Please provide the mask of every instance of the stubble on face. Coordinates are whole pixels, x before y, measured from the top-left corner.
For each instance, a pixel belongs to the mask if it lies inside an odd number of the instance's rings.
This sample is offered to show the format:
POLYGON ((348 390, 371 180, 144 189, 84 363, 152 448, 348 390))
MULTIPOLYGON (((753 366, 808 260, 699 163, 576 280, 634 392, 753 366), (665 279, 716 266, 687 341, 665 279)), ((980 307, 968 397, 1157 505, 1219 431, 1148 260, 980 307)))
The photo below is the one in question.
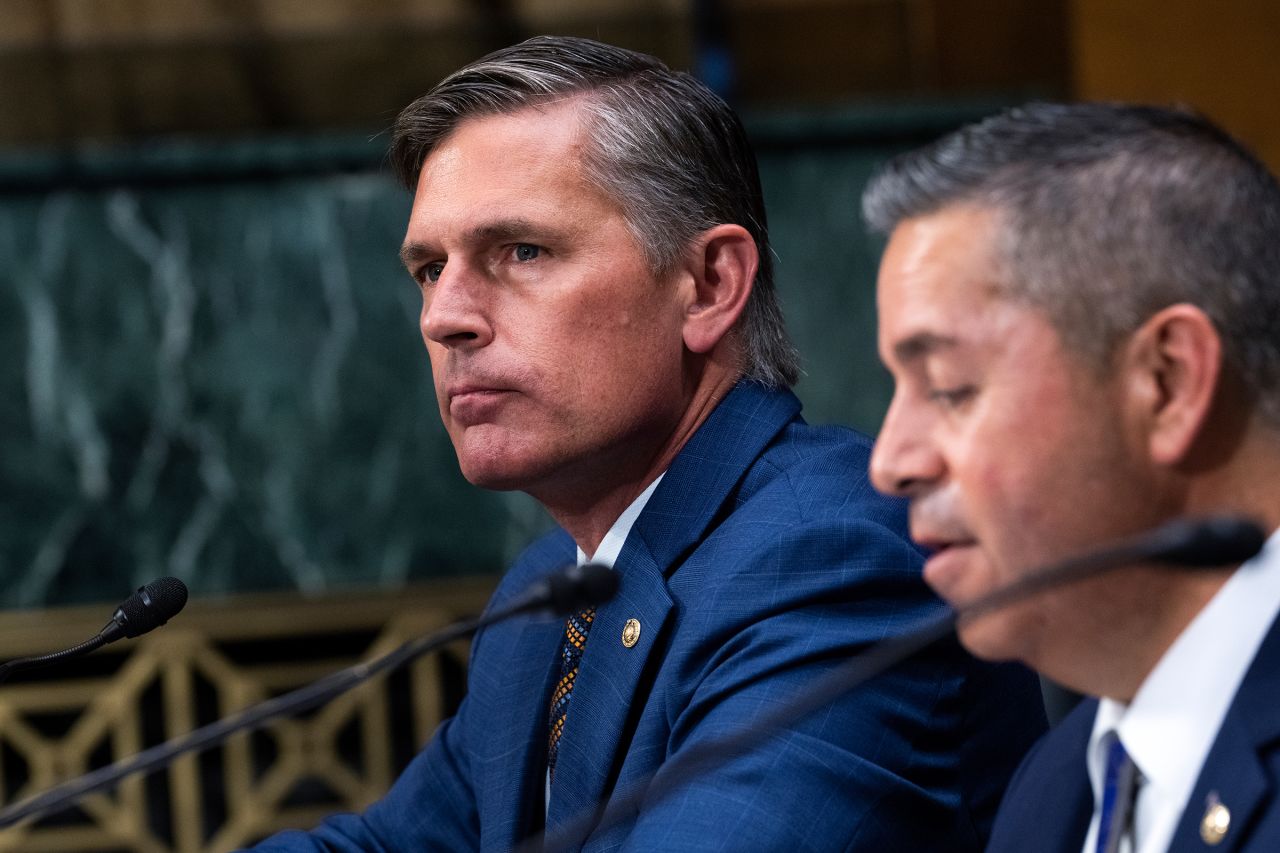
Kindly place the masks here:
MULTIPOLYGON (((1125 424, 1119 386, 1067 350, 1051 321, 1041 311, 1007 296, 996 255, 1001 225, 994 211, 971 207, 955 207, 902 223, 892 236, 882 264, 879 286, 881 356, 895 377, 895 397, 877 445, 873 474, 880 489, 912 498, 912 536, 936 551, 926 565, 925 579, 952 604, 968 603, 1046 564, 1095 547, 1159 520, 1162 511, 1150 507, 1148 469, 1125 424)), ((1117 613, 1098 593, 1117 589, 1113 579, 1064 588, 964 625, 961 638, 972 651, 989 658, 1019 658, 1042 669, 1073 653, 1080 638, 1117 613)))
POLYGON ((439 274, 434 282, 417 275, 423 291, 422 331, 431 359, 442 418, 454 444, 464 476, 479 486, 528 491, 550 508, 574 501, 589 505, 618 487, 625 491, 657 474, 648 470, 679 423, 687 405, 681 332, 686 292, 677 278, 658 278, 618 206, 585 180, 582 166, 581 116, 578 105, 571 101, 465 121, 429 155, 421 173, 405 244, 411 269, 439 274))

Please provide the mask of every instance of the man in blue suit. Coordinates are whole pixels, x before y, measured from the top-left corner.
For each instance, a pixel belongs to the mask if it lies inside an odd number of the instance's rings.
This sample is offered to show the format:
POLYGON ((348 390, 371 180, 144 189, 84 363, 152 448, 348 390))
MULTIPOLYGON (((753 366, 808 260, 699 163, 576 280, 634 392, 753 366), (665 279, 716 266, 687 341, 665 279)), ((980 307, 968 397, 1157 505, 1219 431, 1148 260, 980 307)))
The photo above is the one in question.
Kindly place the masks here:
POLYGON ((502 582, 492 601, 499 605, 560 566, 588 560, 613 566, 622 584, 615 600, 569 619, 518 618, 483 631, 473 643, 468 696, 386 796, 362 815, 335 817, 310 834, 286 834, 263 844, 262 850, 507 850, 544 829, 588 850, 980 850, 1008 773, 1044 725, 1033 675, 1019 667, 991 667, 946 645, 781 731, 768 732, 700 774, 681 772, 677 759, 791 701, 839 661, 941 608, 919 580, 919 555, 905 537, 904 505, 877 495, 866 480, 870 442, 846 430, 807 427, 789 390, 798 371, 772 287, 763 202, 753 157, 737 117, 704 86, 646 56, 584 40, 543 38, 497 52, 451 76, 400 115, 391 160, 415 197, 402 255, 423 296, 421 320, 443 419, 467 479, 485 488, 526 490, 545 506, 561 528, 530 547, 502 582), (653 778, 647 794, 610 823, 597 822, 594 811, 653 778))
MULTIPOLYGON (((924 577, 943 597, 961 606, 1044 565, 1183 515, 1241 513, 1274 532, 1280 517, 1280 185, 1254 157, 1210 122, 1185 112, 1115 104, 1038 105, 996 116, 891 162, 866 190, 863 209, 872 225, 890 235, 879 278, 880 350, 895 378, 895 395, 873 455, 872 478, 882 491, 911 498, 911 534, 932 551, 924 577)), ((1274 534, 1258 558, 1197 573, 1139 564, 1054 590, 964 624, 961 640, 982 657, 1021 660, 1069 687, 1092 696, 1046 736, 1022 765, 1000 809, 990 851, 1280 851, 1280 544, 1274 534)))

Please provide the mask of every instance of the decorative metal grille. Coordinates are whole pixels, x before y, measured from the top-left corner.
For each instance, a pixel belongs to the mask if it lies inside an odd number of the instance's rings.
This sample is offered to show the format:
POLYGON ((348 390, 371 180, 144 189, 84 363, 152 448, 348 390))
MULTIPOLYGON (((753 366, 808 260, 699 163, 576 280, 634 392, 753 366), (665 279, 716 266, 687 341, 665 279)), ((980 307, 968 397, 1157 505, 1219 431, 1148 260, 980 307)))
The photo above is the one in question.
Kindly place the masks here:
MULTIPOLYGON (((278 595, 193 605, 169 625, 131 644, 126 641, 60 669, 22 674, 0 689, 0 800, 9 803, 307 682, 363 657, 372 657, 482 607, 493 584, 490 579, 466 579, 396 593, 310 600, 278 595)), ((126 780, 116 790, 86 798, 75 810, 0 832, 0 851, 137 851, 141 853, 211 853, 235 849, 286 827, 308 827, 333 811, 359 809, 378 797, 461 697, 467 646, 459 644, 354 691, 305 716, 277 723, 257 734, 236 737, 220 748, 178 759, 168 770, 126 780)), ((68 647, 100 630, 110 608, 77 608, 57 611, 0 614, 0 657, 6 659, 68 647)))

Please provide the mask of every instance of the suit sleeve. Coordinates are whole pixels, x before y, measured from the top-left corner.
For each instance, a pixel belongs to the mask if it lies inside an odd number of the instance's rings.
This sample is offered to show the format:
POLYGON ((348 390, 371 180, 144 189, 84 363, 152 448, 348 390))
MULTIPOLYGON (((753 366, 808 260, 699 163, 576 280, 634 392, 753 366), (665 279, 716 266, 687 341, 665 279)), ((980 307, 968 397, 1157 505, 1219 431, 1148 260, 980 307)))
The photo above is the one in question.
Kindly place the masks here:
POLYGON ((625 850, 833 850, 978 850, 981 834, 968 811, 960 755, 969 703, 964 699, 967 659, 954 645, 945 643, 868 682, 777 734, 762 735, 742 751, 689 778, 676 760, 686 751, 748 728, 756 718, 794 699, 839 663, 939 612, 940 606, 920 581, 920 555, 898 536, 875 522, 843 522, 789 525, 764 546, 735 557, 740 568, 686 619, 703 623, 705 659, 688 662, 693 690, 683 707, 668 709, 673 720, 667 755, 625 845, 625 850))

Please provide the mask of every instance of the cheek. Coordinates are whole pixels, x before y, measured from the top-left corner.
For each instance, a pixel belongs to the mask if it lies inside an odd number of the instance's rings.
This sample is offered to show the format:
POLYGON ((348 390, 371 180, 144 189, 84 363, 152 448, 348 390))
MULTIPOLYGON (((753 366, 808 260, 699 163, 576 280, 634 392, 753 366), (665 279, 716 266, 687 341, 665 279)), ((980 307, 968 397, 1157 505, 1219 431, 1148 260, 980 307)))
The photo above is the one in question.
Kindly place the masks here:
POLYGON ((445 378, 449 354, 447 349, 439 344, 427 340, 426 350, 434 384, 438 395, 440 394, 445 378))
POLYGON ((1008 579, 1015 571, 1037 562, 1037 555, 1044 547, 1045 534, 1060 522, 1061 507, 1055 505, 1058 494, 1056 482, 1062 471, 1051 449, 1023 436, 1006 434, 1000 440, 978 439, 967 447, 961 483, 963 511, 992 563, 990 569, 995 576, 1008 579))

